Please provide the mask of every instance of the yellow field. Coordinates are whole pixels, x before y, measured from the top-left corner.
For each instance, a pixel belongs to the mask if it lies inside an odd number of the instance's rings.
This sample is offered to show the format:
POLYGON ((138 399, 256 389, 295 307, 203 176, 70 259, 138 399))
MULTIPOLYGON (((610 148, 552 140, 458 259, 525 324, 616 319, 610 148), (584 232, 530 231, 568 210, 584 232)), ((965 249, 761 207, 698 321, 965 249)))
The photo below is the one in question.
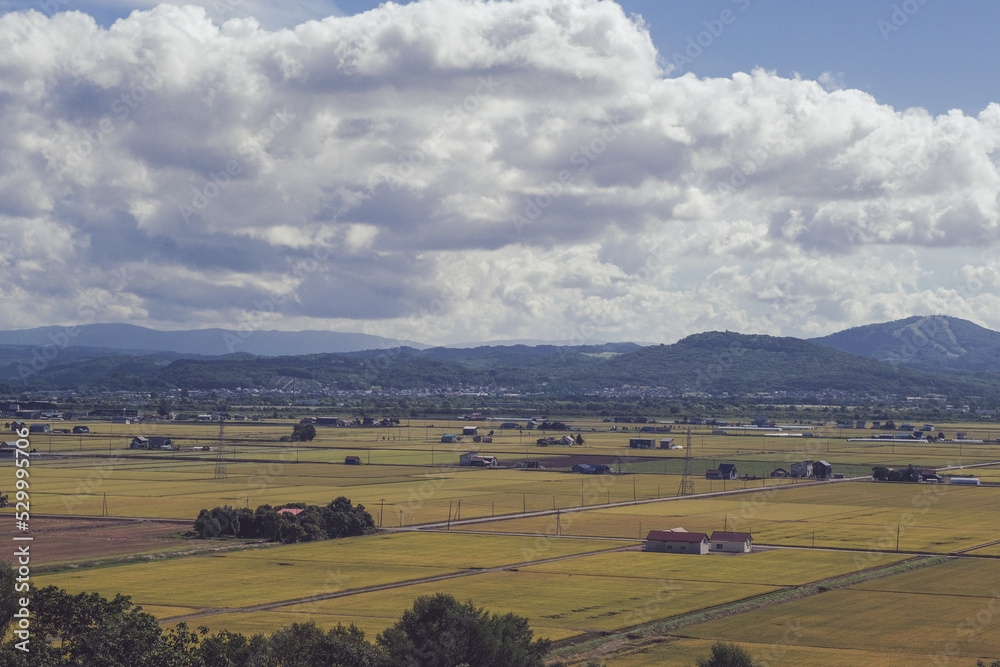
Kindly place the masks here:
POLYGON ((136 564, 34 577, 38 586, 55 585, 71 592, 96 591, 106 596, 122 593, 130 596, 139 605, 202 607, 240 607, 298 598, 467 570, 523 562, 533 558, 562 556, 624 546, 629 543, 569 539, 547 540, 542 551, 534 538, 466 535, 437 533, 402 533, 377 535, 136 564))
POLYGON ((1000 639, 988 624, 981 626, 966 621, 984 613, 995 616, 984 599, 917 593, 898 593, 857 590, 836 590, 784 604, 697 625, 678 631, 679 635, 707 639, 718 639, 765 644, 793 643, 797 646, 889 652, 896 654, 924 654, 915 660, 917 664, 926 664, 934 655, 943 660, 952 655, 967 658, 1000 656, 1000 639))
MULTIPOLYGON (((680 499, 659 503, 567 513, 560 518, 560 534, 606 537, 632 537, 654 529, 682 527, 690 531, 709 532, 724 529, 752 532, 756 543, 765 544, 845 548, 866 551, 895 551, 898 525, 899 550, 945 553, 1000 539, 1000 530, 995 521, 995 509, 1000 501, 1000 488, 854 482, 846 482, 723 497, 680 499)), ((495 522, 482 525, 483 530, 518 533, 526 532, 555 533, 555 517, 548 516, 495 522)))

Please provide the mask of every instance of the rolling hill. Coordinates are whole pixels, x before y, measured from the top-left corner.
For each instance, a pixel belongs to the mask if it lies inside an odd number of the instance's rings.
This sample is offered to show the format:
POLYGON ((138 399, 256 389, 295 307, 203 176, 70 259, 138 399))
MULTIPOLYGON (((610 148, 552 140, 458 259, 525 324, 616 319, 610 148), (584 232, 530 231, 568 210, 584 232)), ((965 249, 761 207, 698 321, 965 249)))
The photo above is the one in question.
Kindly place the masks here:
POLYGON ((895 321, 852 328, 823 337, 811 339, 815 343, 853 354, 912 368, 943 372, 1000 372, 1000 333, 959 318, 936 315, 932 316, 917 316, 895 321))

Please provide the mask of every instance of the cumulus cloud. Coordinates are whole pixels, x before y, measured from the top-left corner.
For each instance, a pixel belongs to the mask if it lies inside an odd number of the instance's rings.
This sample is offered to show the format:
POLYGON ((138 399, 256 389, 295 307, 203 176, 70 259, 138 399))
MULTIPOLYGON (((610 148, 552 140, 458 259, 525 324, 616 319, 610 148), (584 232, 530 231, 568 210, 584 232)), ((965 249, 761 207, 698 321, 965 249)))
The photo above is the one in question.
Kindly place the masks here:
POLYGON ((998 244, 1000 105, 992 104, 976 117, 889 108, 861 91, 842 89, 831 74, 818 81, 786 79, 761 70, 717 80, 663 72, 645 25, 608 0, 423 0, 271 30, 247 15, 220 18, 204 7, 163 4, 103 27, 85 13, 13 12, 0 19, 0 219, 10 253, 0 266, 7 289, 3 327, 113 320, 167 327, 236 326, 265 320, 269 328, 338 328, 435 342, 505 338, 674 340, 693 331, 722 328, 792 335, 815 334, 891 316, 944 311, 998 327, 995 270, 969 256, 998 244))

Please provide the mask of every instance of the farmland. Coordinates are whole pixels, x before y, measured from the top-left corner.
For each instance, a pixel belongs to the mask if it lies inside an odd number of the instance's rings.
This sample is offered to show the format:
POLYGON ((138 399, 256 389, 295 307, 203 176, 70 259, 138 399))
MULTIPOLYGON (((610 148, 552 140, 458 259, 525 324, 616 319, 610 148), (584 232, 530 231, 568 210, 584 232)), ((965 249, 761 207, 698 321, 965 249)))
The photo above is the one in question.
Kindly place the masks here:
MULTIPOLYGON (((35 518, 37 564, 58 569, 34 576, 36 585, 55 585, 73 592, 124 593, 168 625, 181 621, 244 633, 273 631, 291 622, 311 620, 324 627, 355 623, 371 636, 391 625, 418 595, 445 591, 495 611, 525 615, 537 635, 567 643, 611 633, 904 560, 914 553, 1000 555, 996 517, 1000 486, 965 487, 844 480, 835 482, 770 478, 770 471, 800 460, 824 459, 849 477, 867 478, 874 465, 921 468, 1000 463, 1000 446, 990 443, 849 443, 840 429, 814 428, 815 438, 713 434, 710 426, 691 429, 695 497, 679 497, 685 450, 628 448, 630 437, 671 437, 684 446, 687 432, 640 434, 594 420, 574 420, 584 445, 537 446, 536 438, 551 434, 499 430, 498 423, 480 423, 480 434, 495 431, 490 443, 441 443, 442 435, 461 433, 465 422, 413 420, 390 428, 320 428, 311 442, 281 442, 294 423, 226 423, 221 441, 218 425, 191 422, 132 426, 89 421, 90 435, 32 434, 31 497, 32 513, 94 518, 35 518), (206 542, 178 536, 191 525, 134 522, 129 519, 192 521, 202 508, 303 502, 322 505, 341 495, 365 506, 386 532, 358 538, 283 546, 232 541, 206 542), (748 555, 692 557, 641 552, 639 542, 648 530, 678 528, 709 533, 725 529, 752 532, 755 544, 773 546, 748 555), (459 454, 472 450, 495 455, 502 465, 535 459, 540 469, 459 467, 459 454), (179 450, 147 451, 126 448, 134 435, 171 437, 179 450), (567 472, 574 462, 607 463, 616 475, 578 475, 567 472), (748 479, 707 480, 704 471, 731 462, 748 479), (346 456, 359 456, 362 465, 344 465, 346 456)), ((806 660, 813 664, 889 664, 901 654, 928 656, 944 652, 959 623, 993 599, 976 584, 997 579, 996 560, 966 558, 686 626, 667 635, 624 640, 600 660, 610 665, 690 664, 719 638, 740 642, 773 664, 806 660), (882 615, 898 618, 880 645, 877 631, 857 631, 855 625, 882 615), (937 608, 945 624, 931 632, 918 631, 931 621, 918 610, 937 608), (794 644, 782 639, 795 618, 802 623, 794 644)), ((951 664, 975 655, 1000 657, 993 633, 976 633, 951 664)), ((972 438, 992 435, 984 425, 944 425, 946 436, 963 429, 972 438)), ((1000 483, 997 465, 961 471, 1000 483)))

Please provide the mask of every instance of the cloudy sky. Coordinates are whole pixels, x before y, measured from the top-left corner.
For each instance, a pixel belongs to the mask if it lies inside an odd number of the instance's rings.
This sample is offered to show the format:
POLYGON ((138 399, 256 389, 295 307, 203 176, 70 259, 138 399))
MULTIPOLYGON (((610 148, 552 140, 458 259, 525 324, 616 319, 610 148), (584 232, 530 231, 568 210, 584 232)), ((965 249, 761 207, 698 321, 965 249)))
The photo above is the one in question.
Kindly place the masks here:
POLYGON ((381 6, 366 0, 269 3, 258 0, 205 0, 199 4, 0 0, 0 206, 2 329, 123 321, 167 330, 212 327, 356 331, 435 344, 500 339, 671 341, 705 329, 806 336, 918 314, 949 314, 1000 330, 1000 103, 1000 58, 993 44, 1000 3, 964 1, 797 3, 786 0, 620 0, 422 0, 381 6))

